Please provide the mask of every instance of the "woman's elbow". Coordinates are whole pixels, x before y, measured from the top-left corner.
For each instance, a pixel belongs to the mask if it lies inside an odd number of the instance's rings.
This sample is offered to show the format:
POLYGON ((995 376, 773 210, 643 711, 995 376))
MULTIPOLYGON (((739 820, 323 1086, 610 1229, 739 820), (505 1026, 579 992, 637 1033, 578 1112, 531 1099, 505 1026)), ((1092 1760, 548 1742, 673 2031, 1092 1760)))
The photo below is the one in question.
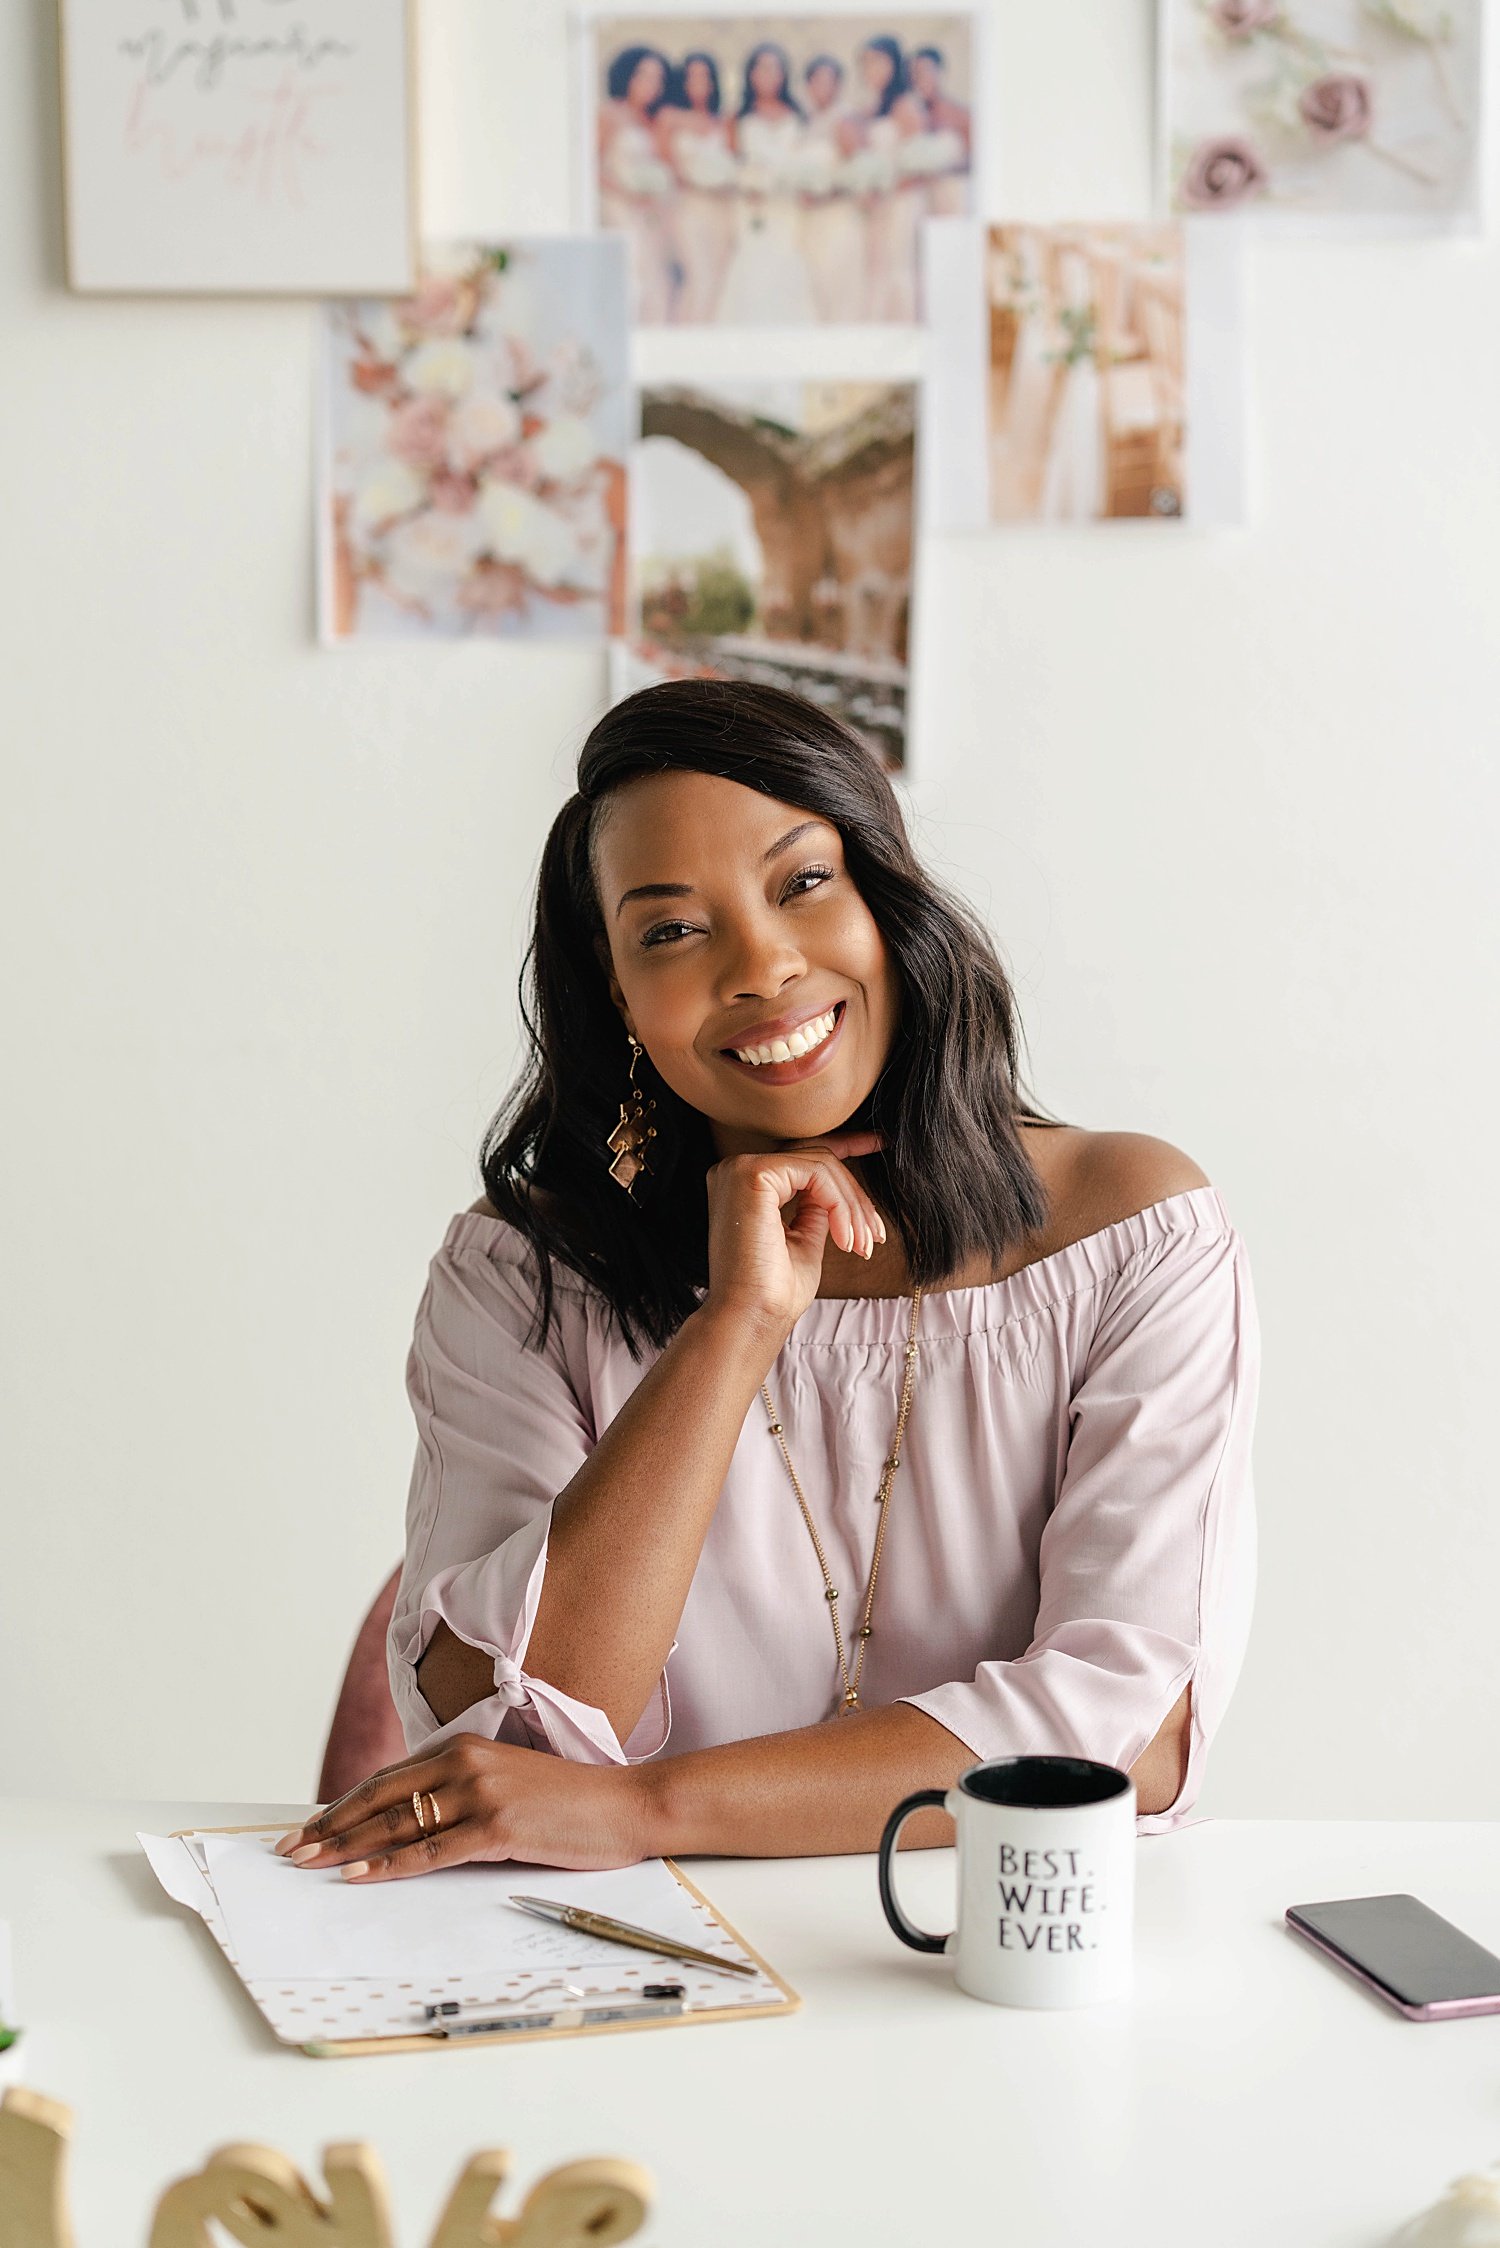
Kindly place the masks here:
POLYGON ((440 1617, 426 1649, 416 1663, 414 1673, 418 1688, 439 1724, 446 1724, 492 1692, 494 1683, 494 1662, 483 1650, 464 1642, 440 1617))
POLYGON ((1138 1814, 1151 1815, 1168 1810, 1180 1794, 1187 1775, 1191 1710, 1189 1685, 1129 1774, 1136 1788, 1138 1814))

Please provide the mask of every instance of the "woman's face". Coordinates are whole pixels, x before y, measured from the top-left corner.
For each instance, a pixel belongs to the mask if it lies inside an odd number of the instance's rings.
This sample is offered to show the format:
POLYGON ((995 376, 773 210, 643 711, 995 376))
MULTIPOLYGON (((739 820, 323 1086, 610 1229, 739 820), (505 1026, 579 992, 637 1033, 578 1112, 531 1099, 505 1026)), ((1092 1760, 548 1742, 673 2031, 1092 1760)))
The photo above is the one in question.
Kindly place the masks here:
POLYGON ((711 74, 707 65, 701 59, 688 62, 684 75, 684 88, 689 102, 695 108, 707 110, 712 97, 713 83, 711 74))
POLYGON ((768 49, 757 54, 750 71, 750 83, 752 91, 759 99, 770 100, 780 97, 783 85, 783 73, 780 58, 768 49))
POLYGON ((830 107, 836 98, 839 87, 838 74, 830 64, 824 63, 815 67, 806 80, 809 98, 816 109, 822 111, 830 107))
POLYGON ((916 90, 926 101, 935 98, 941 90, 940 69, 931 57, 922 56, 913 59, 911 66, 911 79, 916 90))
POLYGON ((864 80, 871 93, 877 96, 883 93, 893 74, 894 66, 890 55, 882 49, 867 45, 861 52, 861 69, 864 80))
POLYGON ((883 938, 847 870, 838 828, 805 810, 717 776, 673 772, 636 778, 615 793, 595 835, 595 877, 609 943, 612 991, 628 1028, 672 1091, 710 1119, 720 1156, 827 1133, 844 1124, 871 1092, 890 1053, 899 1014, 898 979, 883 938), (794 1037, 809 1050, 778 1062, 767 1050, 794 1037))
POLYGON ((665 79, 661 62, 655 56, 646 56, 639 61, 630 77, 627 98, 633 106, 645 109, 658 100, 664 89, 665 79))

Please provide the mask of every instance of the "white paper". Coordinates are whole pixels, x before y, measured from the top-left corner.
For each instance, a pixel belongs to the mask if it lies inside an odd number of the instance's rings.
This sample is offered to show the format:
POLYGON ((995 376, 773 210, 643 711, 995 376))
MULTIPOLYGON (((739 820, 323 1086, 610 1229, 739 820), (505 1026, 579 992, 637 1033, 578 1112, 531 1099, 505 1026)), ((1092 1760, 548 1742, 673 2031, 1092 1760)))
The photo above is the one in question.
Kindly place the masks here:
MULTIPOLYGON (((0 1922, 0 2022, 12 2030, 21 2027, 17 2014, 17 2001, 14 1983, 10 1928, 6 1922, 0 1922)), ((0 2088, 20 2082, 22 2042, 0 2053, 0 2088)))
MULTIPOLYGON (((562 1963, 532 1955, 518 1972, 454 1971, 446 1946, 439 1949, 438 1971, 415 1976, 249 1976, 234 1951, 221 1903, 204 1873, 210 1829, 178 1837, 138 1836, 167 1892, 199 1913, 274 2033, 286 2045, 316 2048, 334 2040, 401 2037, 426 2028, 424 2006, 445 2000, 524 2014, 553 2008, 561 1977, 582 1983, 592 1996, 617 1996, 666 1972, 687 1987, 689 2009, 755 2009, 782 2002, 783 1989, 766 1971, 735 1978, 673 1959, 664 1970, 658 1955, 561 1935, 535 1922, 542 1951, 567 1950, 562 1963)), ((753 1962, 714 1919, 711 1909, 673 1883, 674 1910, 689 1909, 688 1933, 701 1949, 753 1962)), ((573 1877, 547 1869, 512 1866, 513 1888, 533 1876, 533 1893, 558 1894, 558 1884, 607 1882, 610 1895, 593 1901, 624 1907, 619 1875, 573 1877)), ((255 1831, 265 1844, 273 1844, 285 1824, 278 1821, 255 1831)), ((454 1877, 432 1875, 404 1885, 411 1888, 454 1877)), ((661 1898, 654 1892, 646 1908, 661 1916, 661 1898)), ((634 1869, 648 1880, 650 1869, 634 1869)))
POLYGON ((138 1831, 137 1838, 162 1887, 172 1899, 202 1914, 213 1905, 213 1890, 187 1842, 182 1837, 149 1835, 138 1831))
POLYGON ((924 529, 940 531, 977 531, 989 527, 988 431, 986 393, 987 352, 984 259, 986 221, 957 217, 928 220, 922 238, 924 299, 932 332, 930 376, 923 388, 920 494, 924 529))
POLYGON ((1187 520, 1195 529, 1244 525, 1249 513, 1246 437, 1248 426, 1244 228, 1233 219, 1190 219, 1183 222, 1188 320, 1186 340, 1187 520))
POLYGON ((77 290, 395 292, 411 286, 414 231, 408 5, 397 0, 249 0, 199 6, 197 0, 67 0, 61 15, 70 280, 77 290))
POLYGON ((388 1978, 416 1983, 473 1975, 526 1975, 544 1967, 585 1967, 649 1956, 550 1925, 509 1905, 512 1891, 595 1909, 683 1942, 705 1946, 703 1922, 686 1891, 659 1859, 609 1872, 580 1873, 508 1863, 466 1866, 368 1885, 344 1882, 337 1869, 298 1867, 273 1852, 273 1835, 206 1836, 210 1875, 239 1971, 247 1979, 388 1978))

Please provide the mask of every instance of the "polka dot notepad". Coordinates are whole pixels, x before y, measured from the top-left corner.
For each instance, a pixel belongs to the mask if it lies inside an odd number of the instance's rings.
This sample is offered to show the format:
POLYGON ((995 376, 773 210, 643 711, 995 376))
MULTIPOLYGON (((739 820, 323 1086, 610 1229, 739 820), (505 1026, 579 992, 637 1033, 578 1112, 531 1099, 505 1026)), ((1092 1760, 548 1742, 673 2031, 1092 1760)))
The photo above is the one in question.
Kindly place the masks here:
MULTIPOLYGON (((555 2034, 583 2034, 793 2011, 801 2001, 719 1916, 676 1867, 665 1861, 682 1889, 677 1918, 686 1910, 692 1932, 686 1941, 755 1967, 753 1978, 714 1973, 685 1962, 580 1937, 569 1939, 578 1956, 561 1956, 555 1939, 546 1945, 550 1956, 533 1966, 515 1962, 515 1971, 433 1972, 430 1951, 424 1974, 341 1975, 337 1981, 299 1975, 251 1973, 238 1954, 223 1902, 214 1886, 210 1842, 218 1834, 275 1835, 283 1829, 190 1830, 167 1837, 138 1836, 161 1884, 174 1899, 198 1913, 279 2041, 322 2056, 349 2050, 431 2050, 459 2050, 512 2037, 529 2041, 555 2034), (561 2029, 520 2029, 448 2040, 434 2037, 424 2007, 455 2000, 469 2017, 484 2010, 522 2019, 631 2004, 646 1984, 665 1980, 684 1985, 684 2011, 654 2020, 576 2025, 561 2029)), ((438 1874, 419 1877, 424 1884, 445 1879, 438 1874)))

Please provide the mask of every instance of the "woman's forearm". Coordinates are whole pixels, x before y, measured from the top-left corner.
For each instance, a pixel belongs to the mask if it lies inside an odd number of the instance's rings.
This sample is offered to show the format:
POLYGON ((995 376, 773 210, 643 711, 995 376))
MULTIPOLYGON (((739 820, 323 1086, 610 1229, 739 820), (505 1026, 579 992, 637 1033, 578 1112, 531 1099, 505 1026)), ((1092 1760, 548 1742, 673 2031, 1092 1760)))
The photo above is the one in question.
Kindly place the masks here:
MULTIPOLYGON (((754 1738, 634 1766, 629 1777, 640 1792, 648 1850, 655 1855, 797 1856, 868 1852, 877 1846, 885 1821, 900 1798, 924 1787, 947 1787, 976 1762, 975 1752, 935 1720, 910 1704, 900 1703, 799 1730, 754 1738)), ((954 1827, 945 1814, 934 1809, 912 1817, 902 1839, 908 1846, 931 1847, 952 1843, 954 1827)))
MULTIPOLYGON (((755 1738, 632 1767, 629 1777, 641 1801, 648 1849, 653 1854, 779 1856, 857 1853, 875 1849, 888 1814, 904 1796, 926 1787, 947 1787, 978 1761, 972 1749, 918 1707, 900 1702, 883 1709, 853 1714, 806 1729, 755 1738)), ((1176 1799, 1186 1773, 1189 1694, 1187 1689, 1130 1772, 1140 1814, 1161 1812, 1176 1799)), ((903 1832, 903 1846, 934 1847, 952 1843, 954 1826, 944 1812, 923 1810, 912 1818, 903 1832)))
POLYGON ((525 1669, 582 1702, 602 1708, 623 1743, 655 1693, 747 1412, 776 1354, 776 1338, 746 1319, 705 1306, 688 1317, 554 1505, 541 1598, 525 1658, 525 1669))

